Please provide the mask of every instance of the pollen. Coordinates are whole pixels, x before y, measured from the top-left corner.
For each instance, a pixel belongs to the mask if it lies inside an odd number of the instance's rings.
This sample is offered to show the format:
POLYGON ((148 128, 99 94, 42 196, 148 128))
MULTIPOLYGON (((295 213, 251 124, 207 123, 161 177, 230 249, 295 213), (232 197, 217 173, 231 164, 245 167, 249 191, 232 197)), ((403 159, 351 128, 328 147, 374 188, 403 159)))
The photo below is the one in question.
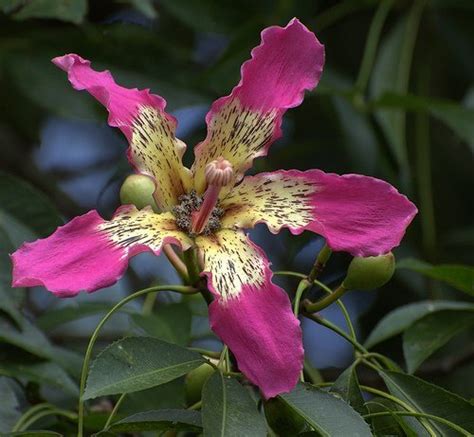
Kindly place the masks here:
MULTIPOLYGON (((188 194, 182 195, 178 198, 179 204, 173 208, 172 211, 175 217, 177 226, 183 231, 187 233, 189 236, 194 238, 197 234, 192 229, 192 219, 193 213, 196 213, 200 208, 203 202, 203 198, 197 195, 196 190, 191 190, 188 194)), ((225 211, 217 205, 212 211, 211 215, 206 225, 200 234, 209 235, 218 231, 221 227, 221 218, 225 211)))

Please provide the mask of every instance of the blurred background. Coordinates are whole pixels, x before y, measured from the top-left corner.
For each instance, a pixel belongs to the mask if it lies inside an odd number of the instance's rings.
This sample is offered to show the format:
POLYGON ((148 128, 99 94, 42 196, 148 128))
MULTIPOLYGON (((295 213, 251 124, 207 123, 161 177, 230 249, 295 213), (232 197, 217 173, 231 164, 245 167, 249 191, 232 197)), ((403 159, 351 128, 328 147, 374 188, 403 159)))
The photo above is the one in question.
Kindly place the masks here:
MULTIPOLYGON (((357 326, 359 336, 363 340, 381 318, 395 307, 426 299, 471 300, 472 278, 466 265, 472 265, 473 226, 474 70, 474 3, 470 0, 338 0, 155 0, 0 0, 0 374, 24 378, 34 394, 40 381, 75 392, 71 377, 78 368, 80 351, 103 311, 123 296, 152 283, 179 281, 166 260, 143 254, 133 260, 127 276, 108 290, 62 302, 42 289, 11 290, 9 254, 24 241, 49 235, 58 225, 93 208, 108 218, 119 204, 118 191, 123 180, 131 171, 125 156, 126 141, 119 131, 106 126, 107 112, 86 93, 73 91, 64 73, 52 65, 50 58, 72 52, 92 61, 93 69, 110 69, 119 84, 129 87, 148 88, 167 99, 169 111, 179 120, 178 136, 187 143, 186 165, 193 163, 192 147, 205 137, 204 117, 213 100, 228 93, 239 80, 240 66, 260 39, 260 30, 271 25, 285 25, 295 15, 308 26, 326 47, 326 64, 320 86, 309 94, 301 106, 286 113, 283 127, 284 137, 271 147, 269 157, 257 160, 254 171, 319 168, 329 172, 366 174, 387 180, 416 203, 420 211, 401 246, 395 252, 399 263, 394 280, 376 292, 351 291, 344 299, 357 326), (38 372, 36 362, 47 363, 53 350, 56 358, 56 377, 51 379, 52 368, 38 372), (32 363, 28 372, 22 374, 18 363, 32 363), (446 271, 431 266, 450 265, 446 271)), ((130 331, 156 332, 163 337, 211 348, 220 347, 216 339, 210 335, 203 306, 195 301, 163 306, 160 322, 124 314, 106 328, 104 342, 130 331)), ((469 398, 474 396, 474 350, 471 333, 463 328, 449 334, 450 341, 417 370, 419 375, 469 398)), ((261 227, 252 232, 253 240, 266 249, 274 268, 308 272, 324 241, 310 233, 295 237, 285 231, 275 237, 261 227)), ((351 360, 351 347, 337 336, 305 322, 305 346, 312 365, 331 381, 351 360)), ((329 285, 336 285, 344 276, 350 257, 335 253, 321 279, 329 285)), ((402 342, 399 336, 381 344, 379 350, 403 364, 402 342)), ((336 305, 322 314, 344 327, 336 305)), ((160 399, 169 405, 178 391, 172 385, 160 399)), ((291 294, 297 283, 278 279, 291 294)))

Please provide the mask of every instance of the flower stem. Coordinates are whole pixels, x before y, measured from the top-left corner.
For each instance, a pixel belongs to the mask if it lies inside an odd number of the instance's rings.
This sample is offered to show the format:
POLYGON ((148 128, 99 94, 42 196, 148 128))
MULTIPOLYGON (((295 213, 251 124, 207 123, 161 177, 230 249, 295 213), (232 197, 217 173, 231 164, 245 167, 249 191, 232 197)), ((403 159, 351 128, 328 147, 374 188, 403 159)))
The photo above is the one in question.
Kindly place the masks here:
POLYGON ((341 284, 338 288, 322 299, 314 303, 308 300, 305 300, 304 304, 306 311, 311 312, 316 312, 322 310, 336 301, 348 290, 341 284))
POLYGON ((340 328, 329 321, 318 315, 304 312, 303 315, 313 321, 319 324, 328 328, 344 338, 353 345, 355 349, 364 354, 369 353, 358 341, 354 339, 340 328))
POLYGON ((393 6, 394 0, 382 0, 379 4, 369 29, 366 41, 363 57, 357 79, 355 85, 356 92, 360 95, 364 94, 366 89, 373 66, 383 26, 385 21, 392 6, 393 6))
POLYGON ((84 358, 81 372, 78 413, 78 437, 83 437, 84 407, 84 403, 82 398, 84 393, 88 370, 93 348, 101 329, 112 315, 116 312, 123 306, 129 302, 139 297, 148 293, 168 290, 184 294, 193 294, 198 292, 198 290, 192 287, 187 286, 169 285, 161 285, 147 288, 136 292, 126 297, 113 306, 111 310, 103 317, 95 329, 89 341, 84 358))
POLYGON ((120 406, 125 398, 127 393, 122 393, 121 395, 115 404, 115 405, 108 418, 103 428, 105 430, 109 427, 120 406))
POLYGON ((443 424, 458 432, 464 436, 472 436, 472 434, 467 431, 463 428, 441 417, 425 413, 414 412, 410 411, 384 411, 382 412, 376 412, 363 415, 364 419, 369 418, 385 416, 393 415, 406 416, 418 417, 433 420, 443 424))
POLYGON ((317 278, 324 268, 332 253, 332 250, 325 244, 320 251, 314 264, 308 276, 308 281, 311 283, 317 278))
POLYGON ((295 316, 297 319, 299 315, 299 311, 300 303, 302 295, 306 289, 310 287, 311 283, 308 280, 304 279, 300 281, 300 282, 295 293, 294 305, 293 310, 295 316))
POLYGON ((186 265, 188 273, 189 281, 190 284, 195 285, 200 281, 200 274, 195 248, 191 248, 184 252, 184 261, 186 265))
POLYGON ((189 281, 188 271, 186 266, 170 244, 165 244, 167 245, 163 245, 162 249, 165 254, 170 262, 178 273, 179 275, 185 283, 188 283, 189 281))

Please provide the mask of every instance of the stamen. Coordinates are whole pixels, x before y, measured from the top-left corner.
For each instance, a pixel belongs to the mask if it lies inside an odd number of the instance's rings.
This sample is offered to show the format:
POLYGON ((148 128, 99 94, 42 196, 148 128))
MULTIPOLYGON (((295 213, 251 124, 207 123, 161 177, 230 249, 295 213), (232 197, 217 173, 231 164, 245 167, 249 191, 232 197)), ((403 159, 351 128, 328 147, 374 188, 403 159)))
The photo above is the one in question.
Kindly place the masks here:
POLYGON ((220 191, 222 187, 227 185, 232 181, 233 175, 232 165, 222 157, 221 157, 207 164, 205 171, 206 181, 208 185, 207 189, 205 193, 203 202, 199 210, 192 214, 192 232, 199 235, 205 227, 218 201, 220 191))

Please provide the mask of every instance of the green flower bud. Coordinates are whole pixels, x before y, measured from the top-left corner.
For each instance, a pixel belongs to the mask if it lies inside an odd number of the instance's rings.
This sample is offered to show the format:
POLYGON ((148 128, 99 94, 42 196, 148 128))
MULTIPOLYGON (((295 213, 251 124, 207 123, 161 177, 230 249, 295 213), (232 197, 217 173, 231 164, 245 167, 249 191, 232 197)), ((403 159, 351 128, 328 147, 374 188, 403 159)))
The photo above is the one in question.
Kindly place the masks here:
POLYGON ((269 425, 276 434, 283 436, 295 436, 306 430, 306 421, 283 401, 280 398, 276 397, 265 402, 264 407, 265 416, 269 425))
POLYGON ((153 196, 155 189, 154 181, 150 177, 139 174, 134 174, 127 177, 121 187, 120 192, 120 199, 122 204, 130 204, 135 205, 139 210, 149 205, 156 209, 156 205, 153 196))
POLYGON ((214 368, 208 364, 202 364, 202 365, 193 370, 186 375, 185 380, 185 394, 187 405, 191 406, 201 400, 201 395, 202 389, 205 383, 208 379, 214 372, 214 368))
POLYGON ((373 257, 354 257, 349 266, 346 277, 344 280, 343 285, 346 289, 374 289, 382 286, 388 282, 393 275, 395 267, 395 260, 394 256, 391 252, 387 254, 373 257))

